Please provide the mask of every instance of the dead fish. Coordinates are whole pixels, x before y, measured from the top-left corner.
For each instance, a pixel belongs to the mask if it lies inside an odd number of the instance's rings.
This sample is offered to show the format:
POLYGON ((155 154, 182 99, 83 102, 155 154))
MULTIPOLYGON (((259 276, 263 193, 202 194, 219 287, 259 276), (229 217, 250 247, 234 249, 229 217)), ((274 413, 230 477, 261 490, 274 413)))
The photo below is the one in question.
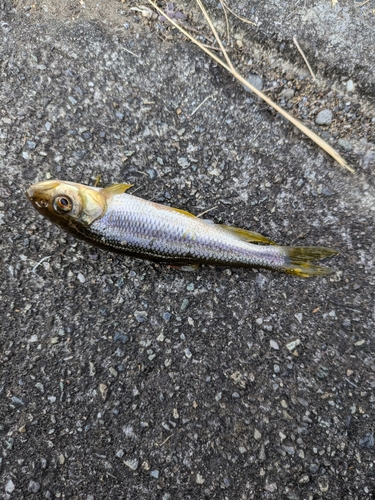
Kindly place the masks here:
POLYGON ((38 212, 69 233, 98 247, 129 256, 178 265, 212 264, 217 265, 265 268, 288 273, 301 277, 323 276, 332 273, 332 269, 310 262, 335 255, 337 251, 322 247, 279 246, 269 239, 255 232, 223 225, 210 223, 186 211, 162 205, 125 193, 132 186, 128 184, 116 184, 105 188, 91 187, 81 184, 58 180, 50 180, 32 185, 25 193, 38 212))

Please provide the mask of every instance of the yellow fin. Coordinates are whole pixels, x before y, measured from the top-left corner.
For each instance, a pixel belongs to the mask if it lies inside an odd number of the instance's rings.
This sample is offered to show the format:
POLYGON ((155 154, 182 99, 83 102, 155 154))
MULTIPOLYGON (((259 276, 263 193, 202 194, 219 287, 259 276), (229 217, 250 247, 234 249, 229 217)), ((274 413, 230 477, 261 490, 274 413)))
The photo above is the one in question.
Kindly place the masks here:
POLYGON ((170 207, 171 209, 184 215, 187 216, 191 217, 196 218, 196 216, 187 211, 181 209, 173 208, 175 207, 170 207))
POLYGON ((120 183, 118 184, 114 184, 102 189, 100 192, 107 198, 111 198, 113 196, 124 193, 124 192, 134 185, 132 184, 120 183))
POLYGON ((251 243, 262 243, 268 245, 276 245, 276 243, 270 239, 258 233, 250 231, 243 229, 233 227, 224 225, 220 225, 220 227, 231 233, 238 238, 244 241, 251 243))
POLYGON ((286 263, 283 269, 284 272, 305 278, 317 276, 323 276, 328 275, 334 272, 334 269, 319 265, 309 263, 314 260, 318 260, 337 255, 339 252, 335 250, 323 247, 279 247, 286 257, 286 263))

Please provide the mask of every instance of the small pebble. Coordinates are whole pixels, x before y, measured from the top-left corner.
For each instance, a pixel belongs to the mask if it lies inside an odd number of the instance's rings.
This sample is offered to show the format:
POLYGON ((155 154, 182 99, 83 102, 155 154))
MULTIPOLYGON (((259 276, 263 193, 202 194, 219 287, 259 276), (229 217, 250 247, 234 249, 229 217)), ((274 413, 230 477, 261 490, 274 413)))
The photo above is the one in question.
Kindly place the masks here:
POLYGON ((116 117, 121 121, 123 120, 124 116, 124 114, 118 111, 117 113, 116 111, 116 117))
POLYGON ((346 84, 346 88, 347 92, 353 92, 355 87, 354 84, 354 83, 351 79, 349 80, 348 80, 346 84))
POLYGON ((36 142, 32 141, 26 141, 26 145, 28 149, 35 149, 36 147, 36 142))
POLYGON ((181 311, 185 311, 189 304, 189 303, 188 299, 183 299, 180 309, 181 311))
POLYGON ((48 132, 49 130, 50 132, 52 125, 48 120, 45 124, 45 128, 48 132))
POLYGON ((37 493, 40 489, 40 483, 32 480, 30 480, 28 487, 28 491, 32 492, 33 493, 37 493))
POLYGON ((125 334, 121 332, 116 332, 113 338, 113 341, 116 343, 120 343, 124 344, 128 342, 129 341, 129 337, 125 334))
POLYGON ((82 273, 78 273, 77 275, 77 279, 82 283, 85 283, 86 280, 84 275, 82 273))
POLYGON ((288 101, 293 98, 295 93, 294 89, 288 88, 282 90, 279 96, 282 99, 286 99, 284 100, 288 101))
POLYGON ((99 386, 99 392, 101 393, 103 401, 105 401, 107 397, 108 391, 108 386, 106 384, 102 383, 100 383, 99 386))
POLYGON ((189 283, 191 284, 187 285, 186 289, 189 291, 194 291, 194 283, 189 283))
POLYGON ((184 349, 184 353, 187 358, 190 359, 192 356, 192 354, 189 348, 185 348, 187 349, 184 349))
POLYGON ((291 342, 286 345, 287 349, 291 352, 295 350, 295 348, 301 344, 301 343, 300 339, 297 339, 291 342))
POLYGON ((295 454, 295 448, 292 446, 283 446, 283 448, 286 452, 287 453, 292 456, 295 454))
POLYGON ((146 311, 136 311, 132 314, 134 314, 134 316, 139 323, 145 322, 147 319, 148 315, 146 311))
POLYGON ((275 483, 269 483, 271 484, 266 484, 265 489, 268 491, 273 493, 273 492, 277 491, 277 484, 275 483))
MULTIPOLYGON (((247 81, 254 87, 258 90, 261 91, 263 88, 263 80, 259 75, 255 74, 249 74, 248 78, 247 76, 247 81)), ((244 89, 248 92, 251 92, 251 90, 247 87, 244 85, 243 84, 244 89)))
POLYGON ((343 139, 339 139, 338 141, 338 145, 343 149, 346 151, 348 151, 352 150, 352 144, 350 142, 343 139))
POLYGON ((363 437, 359 439, 359 445, 362 447, 369 449, 374 447, 374 434, 372 433, 366 433, 363 437))
POLYGON ((181 158, 178 158, 177 163, 184 169, 188 168, 190 165, 190 163, 187 158, 183 157, 179 157, 181 158))
POLYGON ((171 317, 171 313, 167 312, 164 312, 163 314, 163 318, 165 321, 169 321, 171 317))
POLYGON ((124 461, 124 464, 130 468, 130 469, 134 471, 138 468, 139 464, 139 463, 138 459, 132 459, 124 461))
POLYGON ((276 341, 272 340, 270 340, 270 347, 276 350, 279 350, 279 345, 276 341))
POLYGON ((294 315, 296 319, 297 319, 300 324, 302 323, 303 316, 302 313, 297 313, 294 315))
POLYGON ((15 396, 14 395, 11 399, 11 401, 12 403, 20 405, 20 406, 24 406, 26 404, 25 401, 15 396))
POLYGON ((157 479, 159 476, 159 472, 158 470, 154 470, 150 472, 150 476, 151 476, 157 479))
POLYGON ((124 456, 124 452, 123 449, 121 449, 116 452, 116 457, 121 458, 124 456))
POLYGON ((6 493, 12 493, 14 491, 15 487, 15 485, 11 479, 8 479, 10 480, 6 483, 5 488, 6 493))
POLYGON ((261 434, 259 430, 255 429, 254 432, 254 439, 259 440, 260 440, 262 435, 261 434))
POLYGON ((203 484, 205 480, 204 479, 201 474, 197 473, 196 478, 196 483, 199 484, 203 484))
POLYGON ((323 109, 325 110, 320 111, 316 117, 315 122, 316 124, 321 125, 327 125, 331 124, 333 116, 332 111, 328 109, 323 109))

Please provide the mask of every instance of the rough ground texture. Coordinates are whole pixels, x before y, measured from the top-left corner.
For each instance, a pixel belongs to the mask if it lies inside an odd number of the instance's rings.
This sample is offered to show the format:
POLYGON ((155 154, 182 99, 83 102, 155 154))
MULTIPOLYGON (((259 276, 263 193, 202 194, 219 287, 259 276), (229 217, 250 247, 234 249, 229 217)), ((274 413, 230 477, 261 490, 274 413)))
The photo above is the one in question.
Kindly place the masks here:
MULTIPOLYGON (((1 230, 0 435, 1 439, 0 498, 143 499, 369 499, 375 497, 374 438, 375 389, 374 132, 374 3, 356 7, 355 2, 339 0, 334 9, 329 1, 296 2, 292 11, 286 2, 233 2, 231 7, 259 23, 258 27, 232 22, 231 55, 242 72, 259 74, 272 96, 338 148, 356 170, 355 176, 348 173, 241 87, 197 49, 159 21, 129 10, 136 2, 20 1, 0 0, 0 188, 1 230), (103 184, 125 181, 136 184, 137 194, 198 213, 216 206, 209 216, 216 221, 256 230, 283 244, 322 245, 338 248, 341 254, 330 262, 338 271, 329 278, 303 280, 272 272, 205 267, 191 273, 111 255, 71 239, 37 215, 23 194, 30 183, 56 177, 89 184, 101 173, 103 184), (296 35, 319 79, 314 84, 291 38, 296 35), (314 118, 324 108, 332 111, 332 124, 317 126, 314 118), (348 79, 354 82, 354 91, 347 93, 348 79)), ((175 6, 190 15, 185 22, 200 28, 204 24, 193 3, 175 6)), ((220 20, 223 12, 212 2, 212 15, 220 20)))

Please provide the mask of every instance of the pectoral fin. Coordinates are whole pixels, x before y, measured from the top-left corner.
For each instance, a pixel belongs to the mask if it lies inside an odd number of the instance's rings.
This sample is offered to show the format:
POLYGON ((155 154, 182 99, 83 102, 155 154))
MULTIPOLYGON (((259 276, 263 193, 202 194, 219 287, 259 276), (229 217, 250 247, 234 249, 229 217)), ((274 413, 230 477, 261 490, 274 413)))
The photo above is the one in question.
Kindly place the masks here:
POLYGON ((261 243, 267 245, 276 245, 276 243, 270 239, 258 233, 250 231, 243 229, 233 227, 224 225, 220 225, 220 227, 229 232, 238 238, 244 241, 251 243, 261 243))

